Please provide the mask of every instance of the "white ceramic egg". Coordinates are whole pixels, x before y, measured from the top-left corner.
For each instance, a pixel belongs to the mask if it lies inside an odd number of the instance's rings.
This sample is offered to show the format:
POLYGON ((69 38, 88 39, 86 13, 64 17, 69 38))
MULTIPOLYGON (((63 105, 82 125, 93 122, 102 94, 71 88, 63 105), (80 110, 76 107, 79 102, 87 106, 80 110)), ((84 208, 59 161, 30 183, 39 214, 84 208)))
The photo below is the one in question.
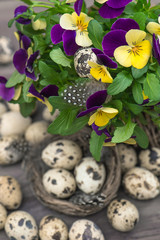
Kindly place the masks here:
POLYGON ((7 217, 7 211, 5 207, 0 203, 0 229, 1 231, 4 227, 7 217))

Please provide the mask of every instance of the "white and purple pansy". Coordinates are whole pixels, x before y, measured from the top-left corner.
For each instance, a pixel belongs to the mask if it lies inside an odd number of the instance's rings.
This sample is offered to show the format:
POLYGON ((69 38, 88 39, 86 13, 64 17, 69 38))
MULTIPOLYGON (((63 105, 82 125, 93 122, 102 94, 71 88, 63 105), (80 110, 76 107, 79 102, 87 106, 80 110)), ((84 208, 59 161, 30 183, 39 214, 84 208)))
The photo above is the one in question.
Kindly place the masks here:
MULTIPOLYGON (((14 17, 18 17, 17 16, 22 14, 26 12, 28 9, 28 7, 23 5, 22 5, 18 7, 17 7, 14 12, 14 17)), ((31 19, 26 18, 22 17, 20 17, 17 19, 16 20, 18 23, 26 25, 31 23, 31 19)))
POLYGON ((15 91, 14 87, 8 88, 6 87, 7 79, 5 77, 1 76, 0 77, 0 95, 4 100, 9 101, 15 96, 15 91))
POLYGON ((66 3, 74 3, 74 9, 78 16, 79 16, 82 8, 83 0, 67 0, 66 3))
POLYGON ((119 16, 123 13, 124 10, 126 5, 132 1, 133 0, 97 0, 95 1, 99 3, 104 5, 100 8, 99 12, 100 16, 104 18, 108 18, 110 19, 115 18, 119 16))
POLYGON ((36 90, 35 86, 32 83, 31 85, 28 92, 30 93, 26 96, 33 97, 35 97, 41 102, 45 104, 48 108, 50 112, 54 109, 53 108, 51 104, 49 103, 48 98, 51 96, 58 96, 58 90, 59 88, 55 85, 48 85, 41 90, 40 92, 36 90))
POLYGON ((33 53, 31 46, 31 40, 26 36, 20 33, 18 33, 19 35, 20 48, 21 47, 18 51, 16 51, 13 57, 13 63, 15 67, 20 74, 25 74, 28 78, 33 80, 37 80, 37 78, 34 72, 34 67, 33 69, 34 62, 37 58, 39 54, 39 51, 37 51, 33 53))
POLYGON ((153 35, 153 55, 157 60, 160 66, 160 39, 158 38, 157 40, 154 33, 153 35))

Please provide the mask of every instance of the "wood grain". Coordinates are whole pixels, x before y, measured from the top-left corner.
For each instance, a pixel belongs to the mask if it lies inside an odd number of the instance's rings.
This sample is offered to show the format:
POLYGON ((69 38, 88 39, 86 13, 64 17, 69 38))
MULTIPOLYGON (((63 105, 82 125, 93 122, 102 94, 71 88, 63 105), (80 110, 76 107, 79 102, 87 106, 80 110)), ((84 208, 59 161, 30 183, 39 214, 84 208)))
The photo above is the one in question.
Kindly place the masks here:
MULTIPOLYGON (((98 213, 87 217, 89 219, 95 222, 102 230, 106 240, 160 240, 160 196, 152 200, 144 201, 140 201, 132 199, 125 194, 121 188, 118 193, 118 198, 124 198, 128 199, 138 207, 140 214, 140 220, 135 229, 130 232, 126 233, 119 232, 113 229, 108 222, 106 215, 106 208, 98 213)), ((52 210, 44 206, 37 200, 32 191, 23 169, 21 163, 19 163, 14 165, 5 167, 0 167, 0 175, 7 175, 15 177, 19 182, 21 186, 23 194, 23 200, 22 204, 19 209, 29 212, 36 220, 38 225, 42 217, 49 214, 60 218, 64 220, 69 228, 73 222, 78 219, 82 219, 79 217, 73 217, 62 214, 52 210)), ((14 45, 16 49, 16 42, 14 38, 13 33, 14 28, 8 29, 7 25, 8 19, 12 18, 14 9, 16 6, 20 5, 20 2, 15 0, 0 0, 0 30, 1 36, 4 35, 10 37, 13 41, 14 45)), ((11 64, 7 66, 0 66, 0 75, 4 75, 8 78, 13 71, 13 65, 11 64)), ((8 239, 4 231, 0 231, 0 240, 6 240, 8 239)), ((155 0, 151 3, 159 3, 159 0, 155 0)))

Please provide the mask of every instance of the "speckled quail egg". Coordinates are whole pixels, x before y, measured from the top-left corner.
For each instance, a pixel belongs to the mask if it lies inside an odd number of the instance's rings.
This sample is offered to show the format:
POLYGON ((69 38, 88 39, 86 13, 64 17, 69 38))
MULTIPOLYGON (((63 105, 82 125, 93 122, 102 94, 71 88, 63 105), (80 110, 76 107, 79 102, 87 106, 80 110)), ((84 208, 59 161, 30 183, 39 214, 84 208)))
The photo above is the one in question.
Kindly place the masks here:
POLYGON ((77 73, 80 77, 84 77, 93 78, 90 73, 90 71, 91 67, 89 66, 88 61, 97 62, 97 57, 95 53, 93 52, 91 48, 81 48, 77 50, 74 56, 74 66, 77 73))
POLYGON ((52 122, 53 121, 59 116, 60 112, 58 109, 55 110, 52 116, 51 113, 50 113, 48 108, 46 107, 45 107, 42 113, 42 115, 43 119, 49 122, 52 122))
POLYGON ((0 116, 4 114, 6 111, 7 113, 7 108, 5 104, 0 102, 0 116))
POLYGON ((140 165, 140 166, 145 168, 149 170, 155 174, 155 175, 160 176, 160 149, 155 147, 152 147, 154 148, 143 150, 142 149, 139 155, 140 165))
POLYGON ((26 129, 30 124, 31 123, 31 119, 30 117, 24 118, 19 112, 15 111, 11 111, 4 113, 0 118, 0 133, 2 136, 17 135, 23 135, 26 129))
POLYGON ((8 216, 5 225, 5 231, 10 240, 38 240, 38 228, 36 222, 32 216, 28 213, 24 211, 14 211, 8 216))
POLYGON ((67 198, 69 197, 75 192, 76 188, 76 183, 74 178, 72 174, 68 171, 64 169, 59 168, 55 168, 55 169, 48 170, 43 176, 43 178, 42 180, 45 190, 50 194, 57 197, 58 198, 67 198))
POLYGON ((7 218, 7 211, 5 207, 0 203, 0 230, 3 229, 7 218))
POLYGON ((79 188, 81 190, 87 194, 91 194, 92 195, 98 192, 101 188, 102 187, 105 180, 106 175, 106 171, 104 165, 104 164, 96 162, 92 157, 86 157, 82 159, 82 160, 75 168, 74 173, 77 185, 79 188))
POLYGON ((126 232, 132 230, 135 226, 139 220, 139 213, 135 205, 133 204, 129 201, 125 199, 120 199, 122 200, 113 200, 109 205, 107 211, 107 215, 108 219, 112 226, 114 228, 119 231, 126 232))
POLYGON ((63 168, 68 170, 72 170, 75 166, 77 164, 78 164, 82 157, 82 151, 80 147, 74 142, 70 140, 67 140, 61 139, 51 143, 44 148, 42 152, 42 160, 49 166, 53 168, 58 168, 56 167, 63 168))
POLYGON ((29 144, 25 141, 23 137, 17 135, 14 135, 10 136, 4 136, 0 138, 0 165, 6 165, 13 164, 21 160, 29 148, 29 144))
POLYGON ((43 217, 40 223, 39 228, 39 235, 41 240, 60 240, 67 240, 68 238, 68 229, 66 224, 60 219, 53 216, 46 216, 44 217, 43 217))
POLYGON ((18 103, 14 104, 14 103, 7 102, 7 105, 10 111, 16 111, 20 112, 20 105, 18 103))
POLYGON ((12 209, 10 210, 16 209, 20 206, 22 199, 22 195, 21 188, 17 180, 14 178, 10 176, 0 176, 0 203, 1 203, 8 209, 12 209))
POLYGON ((25 138, 29 143, 33 144, 37 144, 42 142, 47 139, 51 138, 52 135, 47 132, 47 129, 49 125, 46 121, 39 121, 35 122, 29 125, 30 126, 26 129, 25 134, 25 138))
POLYGON ((8 37, 4 36, 1 36, 0 39, 0 64, 7 64, 11 62, 12 62, 13 58, 13 52, 14 54, 13 47, 11 41, 8 37))
POLYGON ((69 240, 73 240, 77 239, 78 240, 90 240, 94 239, 97 240, 104 240, 104 237, 102 232, 100 228, 93 222, 89 220, 85 219, 82 219, 75 221, 72 225, 69 231, 69 240))
POLYGON ((157 177, 151 172, 148 170, 143 168, 137 167, 135 167, 126 172, 125 176, 124 174, 123 180, 122 182, 125 190, 128 194, 134 198, 141 200, 145 200, 155 198, 160 192, 160 184, 157 177))
POLYGON ((121 169, 123 173, 132 168, 136 166, 137 162, 137 156, 136 152, 134 148, 126 144, 118 144, 117 147, 120 160, 121 164, 121 169))

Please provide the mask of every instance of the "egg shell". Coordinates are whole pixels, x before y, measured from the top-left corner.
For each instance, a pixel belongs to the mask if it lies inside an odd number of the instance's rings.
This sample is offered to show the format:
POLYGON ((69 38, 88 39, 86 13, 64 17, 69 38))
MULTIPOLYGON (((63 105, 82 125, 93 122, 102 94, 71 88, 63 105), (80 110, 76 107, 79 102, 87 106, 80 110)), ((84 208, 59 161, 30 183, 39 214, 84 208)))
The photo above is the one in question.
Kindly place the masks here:
POLYGON ((133 204, 129 201, 125 199, 117 200, 118 199, 114 200, 109 204, 107 211, 107 215, 108 219, 112 226, 114 228, 119 231, 126 232, 132 230, 135 226, 139 220, 139 214, 138 210, 134 204, 133 204))
POLYGON ((45 190, 50 194, 57 197, 58 198, 67 198, 69 197, 75 192, 76 188, 76 183, 74 178, 72 174, 68 171, 64 169, 59 168, 55 168, 55 169, 48 170, 43 176, 43 178, 42 180, 45 190))
POLYGON ((155 198, 160 192, 160 184, 157 177, 151 172, 146 169, 138 167, 135 167, 126 172, 126 173, 123 177, 122 183, 125 190, 131 197, 141 200, 145 200, 155 198))
POLYGON ((152 147, 154 148, 143 150, 141 150, 139 155, 140 165, 140 166, 149 170, 157 176, 160 176, 160 149, 155 147, 152 147))
POLYGON ((0 102, 0 116, 2 116, 6 111, 7 113, 7 108, 5 104, 0 102))
POLYGON ((120 158, 121 165, 121 169, 123 173, 132 168, 136 166, 137 162, 137 154, 134 148, 126 144, 118 144, 117 146, 119 158, 120 158))
POLYGON ((10 111, 16 111, 20 112, 20 105, 18 103, 14 104, 14 103, 7 102, 8 107, 10 111))
POLYGON ((85 240, 83 239, 90 240, 94 239, 97 240, 105 240, 105 239, 101 230, 95 223, 89 220, 85 219, 81 219, 76 221, 72 224, 72 225, 69 231, 69 240, 73 240, 77 239, 78 240, 85 240))
POLYGON ((90 194, 92 195, 98 192, 101 188, 102 187, 105 180, 106 175, 106 171, 104 165, 104 164, 96 162, 92 157, 86 157, 82 159, 82 160, 75 168, 74 173, 77 185, 79 189, 88 194, 90 194))
POLYGON ((90 75, 90 71, 91 67, 89 66, 88 61, 97 62, 97 57, 95 53, 93 52, 91 48, 79 48, 76 52, 74 56, 74 66, 77 73, 80 77, 84 77, 93 78, 91 74, 90 75))
POLYGON ((47 131, 49 124, 45 121, 38 121, 36 122, 35 122, 29 125, 25 132, 25 138, 29 143, 33 144, 37 144, 42 142, 46 140, 47 139, 51 138, 52 135, 47 132, 47 131))
POLYGON ((5 207, 0 203, 0 229, 1 231, 4 227, 7 217, 7 211, 5 207))
POLYGON ((46 165, 47 165, 52 168, 63 168, 68 170, 72 170, 75 166, 77 164, 78 164, 82 157, 82 151, 80 147, 74 142, 69 140, 65 140, 61 139, 62 140, 55 141, 46 146, 46 147, 42 152, 42 159, 46 165))
POLYGON ((21 160, 22 160, 23 157, 29 146, 27 142, 21 137, 17 135, 12 135, 10 136, 4 136, 0 138, 0 165, 6 165, 13 164, 21 160))
POLYGON ((5 225, 5 231, 10 240, 24 240, 22 239, 31 240, 38 240, 38 230, 36 222, 32 216, 28 213, 24 211, 14 211, 8 216, 5 225))
POLYGON ((42 115, 43 119, 49 122, 52 122, 53 121, 59 116, 60 112, 58 109, 55 110, 53 114, 52 115, 47 107, 45 107, 42 113, 42 115))
POLYGON ((8 209, 12 209, 10 210, 17 209, 19 207, 22 201, 22 194, 20 185, 16 179, 10 176, 0 176, 0 203, 1 203, 8 209))
POLYGON ((29 117, 25 118, 18 112, 14 111, 10 111, 5 113, 0 117, 0 133, 2 136, 17 135, 23 135, 26 129, 30 124, 31 122, 31 118, 29 117))
POLYGON ((41 240, 51 240, 55 239, 62 240, 67 240, 68 238, 68 228, 66 224, 60 219, 53 216, 44 216, 40 222, 39 229, 39 235, 41 240))

